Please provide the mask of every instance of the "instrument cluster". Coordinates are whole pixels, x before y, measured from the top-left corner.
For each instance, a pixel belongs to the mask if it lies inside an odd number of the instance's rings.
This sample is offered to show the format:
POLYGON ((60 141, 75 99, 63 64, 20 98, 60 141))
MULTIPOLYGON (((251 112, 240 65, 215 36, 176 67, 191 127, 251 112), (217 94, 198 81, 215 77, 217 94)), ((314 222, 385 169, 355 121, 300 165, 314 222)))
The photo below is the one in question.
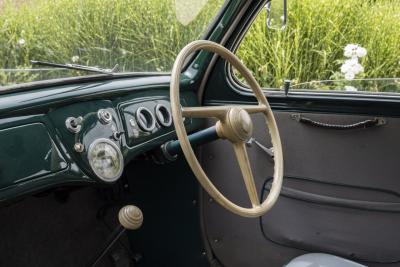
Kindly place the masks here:
POLYGON ((122 118, 124 121, 126 141, 128 146, 134 146, 143 142, 146 141, 149 136, 158 136, 169 132, 173 130, 171 110, 170 104, 168 100, 159 99, 155 100, 141 102, 125 103, 120 106, 120 110, 122 114, 122 118))
POLYGON ((93 175, 104 182, 113 182, 119 179, 122 174, 125 163, 131 159, 133 154, 146 144, 149 150, 153 146, 158 146, 163 142, 170 140, 174 130, 172 123, 171 107, 167 98, 142 98, 131 101, 119 103, 116 107, 109 101, 100 101, 88 102, 85 106, 79 105, 79 109, 70 108, 70 116, 65 118, 63 131, 67 138, 64 139, 68 146, 72 147, 75 156, 79 157, 84 164, 84 168, 93 175))

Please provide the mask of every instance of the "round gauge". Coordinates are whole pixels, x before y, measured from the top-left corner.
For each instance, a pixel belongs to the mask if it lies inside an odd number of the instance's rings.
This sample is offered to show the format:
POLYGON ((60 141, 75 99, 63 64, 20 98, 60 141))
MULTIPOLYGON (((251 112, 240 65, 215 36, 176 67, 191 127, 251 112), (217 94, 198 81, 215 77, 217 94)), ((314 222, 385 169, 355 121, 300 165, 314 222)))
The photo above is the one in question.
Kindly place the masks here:
POLYGON ((101 138, 96 140, 89 146, 88 155, 88 160, 91 167, 95 174, 102 180, 108 182, 112 182, 116 180, 121 176, 123 169, 124 164, 123 160, 123 156, 118 146, 110 140, 105 138, 101 138))

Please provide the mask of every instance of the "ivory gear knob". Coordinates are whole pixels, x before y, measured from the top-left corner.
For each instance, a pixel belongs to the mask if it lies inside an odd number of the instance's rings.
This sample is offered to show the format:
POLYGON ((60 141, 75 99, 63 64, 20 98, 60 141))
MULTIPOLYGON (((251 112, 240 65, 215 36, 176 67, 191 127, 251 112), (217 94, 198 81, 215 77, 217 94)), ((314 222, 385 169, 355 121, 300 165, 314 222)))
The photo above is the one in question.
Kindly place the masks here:
POLYGON ((122 207, 119 212, 118 217, 120 224, 126 229, 131 230, 135 230, 141 227, 141 226, 143 222, 143 215, 141 210, 137 207, 133 205, 128 205, 123 207, 122 207))

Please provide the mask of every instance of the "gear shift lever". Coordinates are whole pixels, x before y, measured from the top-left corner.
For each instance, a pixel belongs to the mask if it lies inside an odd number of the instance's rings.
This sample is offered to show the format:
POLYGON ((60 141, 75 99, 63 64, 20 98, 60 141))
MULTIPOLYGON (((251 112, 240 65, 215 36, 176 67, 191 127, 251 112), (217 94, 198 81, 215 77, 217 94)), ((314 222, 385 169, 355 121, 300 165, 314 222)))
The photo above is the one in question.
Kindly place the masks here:
POLYGON ((135 230, 140 228, 143 222, 143 216, 142 211, 137 207, 132 205, 128 205, 121 208, 118 214, 118 218, 120 225, 115 229, 107 240, 106 244, 103 249, 99 252, 95 258, 89 266, 94 267, 107 253, 110 249, 126 230, 135 230))
POLYGON ((133 230, 140 228, 143 222, 143 216, 142 212, 138 207, 131 205, 127 205, 120 209, 118 216, 119 221, 122 226, 126 229, 133 230))

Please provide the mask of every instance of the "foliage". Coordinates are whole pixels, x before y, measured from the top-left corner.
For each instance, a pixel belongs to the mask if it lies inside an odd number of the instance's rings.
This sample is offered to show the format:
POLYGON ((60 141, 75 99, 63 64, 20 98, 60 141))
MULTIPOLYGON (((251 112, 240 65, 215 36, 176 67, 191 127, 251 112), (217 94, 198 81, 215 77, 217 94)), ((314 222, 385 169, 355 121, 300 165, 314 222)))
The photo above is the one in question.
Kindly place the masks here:
POLYGON ((265 12, 261 12, 245 38, 238 51, 238 55, 243 61, 254 73, 261 85, 265 87, 281 87, 285 79, 290 79, 295 83, 342 78, 340 68, 344 58, 343 49, 347 44, 359 44, 367 49, 368 55, 360 61, 365 68, 364 77, 372 78, 393 77, 400 77, 400 5, 398 0, 384 0, 376 1, 354 0, 289 0, 288 25, 284 31, 271 30, 267 29, 265 19, 265 12))
MULTIPOLYGON (((30 68, 30 59, 62 63, 70 63, 74 55, 79 57, 78 64, 97 66, 104 68, 111 68, 118 63, 121 71, 169 71, 179 50, 192 40, 200 38, 223 2, 222 0, 210 0, 195 20, 185 27, 176 20, 174 0, 68 0, 27 0, 23 3, 15 4, 16 1, 6 0, 0 11, 0 68, 8 69, 13 68, 30 68)), ((27 73, 12 76, 13 79, 27 80, 27 73)), ((6 75, 0 73, 0 85, 6 83, 5 79, 6 75)))
MULTIPOLYGON (((176 21, 174 0, 38 0, 0 0, 0 68, 30 68, 29 59, 41 60, 62 63, 71 63, 73 58, 79 64, 111 68, 118 63, 121 71, 169 71, 178 52, 185 44, 200 37, 224 0, 211 0, 196 19, 186 27, 176 21)), ((363 0, 289 0, 289 14, 288 25, 285 31, 270 30, 266 28, 265 12, 261 12, 239 48, 238 55, 253 72, 263 87, 281 87, 284 79, 290 79, 297 83, 319 80, 344 78, 339 68, 343 61, 343 48, 350 43, 359 44, 367 49, 368 54, 360 61, 366 70, 360 78, 391 77, 400 77, 400 5, 398 0, 367 1, 363 0)), ((0 85, 45 78, 81 74, 76 72, 55 70, 45 74, 20 72, 12 73, 0 71, 0 85)))

